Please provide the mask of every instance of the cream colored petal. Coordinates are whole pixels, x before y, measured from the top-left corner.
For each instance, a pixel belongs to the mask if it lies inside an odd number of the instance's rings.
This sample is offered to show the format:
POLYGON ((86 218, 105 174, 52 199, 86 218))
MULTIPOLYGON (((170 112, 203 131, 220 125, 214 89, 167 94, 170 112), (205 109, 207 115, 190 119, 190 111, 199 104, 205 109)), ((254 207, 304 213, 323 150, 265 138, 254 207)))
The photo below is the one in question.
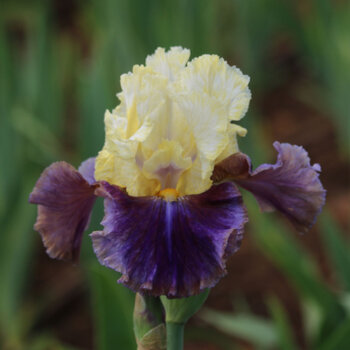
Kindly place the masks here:
POLYGON ((96 159, 95 168, 95 177, 97 181, 103 180, 115 185, 126 188, 129 195, 136 196, 140 196, 153 195, 160 190, 160 186, 158 182, 159 181, 147 179, 140 170, 136 163, 135 158, 123 159, 105 150, 100 151, 96 159))
POLYGON ((102 149, 98 154, 96 158, 95 165, 95 179, 98 181, 106 181, 110 183, 115 184, 114 179, 115 166, 114 162, 114 158, 113 154, 109 152, 104 149, 102 149))
POLYGON ((238 136, 244 137, 246 135, 247 131, 246 129, 242 127, 235 124, 230 123, 228 129, 229 141, 226 147, 223 151, 217 158, 215 162, 215 164, 219 163, 221 161, 231 155, 240 151, 239 150, 237 139, 237 135, 238 136))
POLYGON ((129 158, 134 156, 136 152, 137 148, 137 143, 124 138, 125 133, 125 129, 126 119, 111 113, 107 110, 105 113, 105 130, 106 136, 104 149, 117 154, 123 158, 129 158))
POLYGON ((194 136, 197 148, 207 159, 214 160, 225 148, 228 142, 228 138, 227 129, 229 122, 219 105, 213 101, 208 100, 205 95, 197 94, 190 94, 186 95, 175 96, 176 102, 183 113, 194 136))
POLYGON ((113 112, 113 114, 126 119, 124 138, 131 138, 142 126, 146 119, 158 109, 160 105, 165 103, 166 93, 167 79, 159 74, 153 72, 152 68, 141 66, 134 66, 132 73, 125 74, 121 76, 121 82, 122 92, 117 95, 121 101, 121 105, 116 108, 113 112))
POLYGON ((167 53, 164 48, 158 48, 153 55, 147 56, 146 61, 146 66, 151 67, 154 71, 163 75, 167 77, 170 81, 174 80, 179 72, 183 69, 187 62, 189 58, 190 54, 190 50, 179 47, 171 47, 167 53))
MULTIPOLYGON (((141 193, 140 185, 137 181, 143 181, 144 176, 141 170, 136 163, 136 153, 139 148, 139 144, 143 142, 149 137, 159 118, 158 114, 163 114, 162 107, 165 102, 164 94, 166 79, 155 73, 150 68, 139 66, 135 66, 133 72, 122 76, 121 83, 123 91, 119 95, 122 104, 111 113, 107 111, 105 114, 105 127, 106 135, 104 151, 113 157, 108 156, 109 163, 113 162, 113 168, 111 165, 107 166, 106 157, 100 157, 105 160, 97 163, 98 171, 101 181, 103 176, 110 182, 120 186, 127 187, 128 193, 141 193), (137 186, 132 190, 131 186, 137 186), (116 166, 118 171, 113 170, 116 166)), ((160 138, 160 136, 154 136, 160 138)))
POLYGON ((247 110, 251 96, 250 91, 248 87, 249 79, 248 75, 243 75, 239 69, 233 66, 229 66, 225 60, 215 55, 203 55, 193 59, 181 73, 178 82, 175 87, 178 93, 196 92, 205 94, 219 102, 226 112, 230 120, 239 120, 244 116, 247 110))
POLYGON ((180 195, 202 193, 212 185, 210 179, 215 163, 238 151, 237 135, 243 136, 246 130, 236 125, 230 124, 229 120, 238 120, 243 116, 249 104, 250 94, 248 87, 249 78, 245 76, 235 67, 231 67, 222 59, 216 56, 204 55, 192 61, 186 66, 189 56, 189 50, 176 47, 167 52, 163 49, 157 49, 155 53, 146 59, 146 66, 134 66, 132 72, 122 75, 121 80, 122 91, 117 95, 121 104, 111 112, 106 111, 105 118, 106 139, 104 147, 97 157, 95 175, 97 180, 104 180, 124 188, 131 196, 156 195, 159 190, 167 187, 176 188, 180 195))
POLYGON ((214 162, 198 156, 195 160, 191 167, 181 175, 178 184, 176 188, 180 195, 196 194, 203 193, 211 187, 212 183, 210 179, 214 166, 214 162))
POLYGON ((145 76, 150 74, 151 70, 143 66, 134 65, 133 71, 122 75, 120 79, 122 91, 118 96, 122 103, 122 107, 115 111, 121 113, 118 115, 127 119, 125 133, 126 138, 130 137, 131 129, 137 128, 140 122, 137 113, 137 101, 139 96, 143 89, 145 76))
POLYGON ((193 158, 197 154, 197 149, 196 140, 194 136, 194 131, 183 111, 178 104, 174 102, 173 105, 172 115, 173 115, 171 126, 171 133, 172 139, 177 140, 182 146, 184 150, 186 155, 188 155, 193 158))
POLYGON ((177 141, 163 140, 159 145, 157 151, 155 151, 149 159, 144 162, 143 171, 146 177, 152 179, 157 179, 161 184, 161 189, 168 188, 176 188, 177 183, 181 173, 191 167, 192 161, 190 157, 184 155, 184 151, 181 145, 177 141))
POLYGON ((168 98, 166 98, 160 102, 153 112, 150 116, 150 119, 152 124, 152 128, 147 138, 142 141, 142 148, 154 151, 157 150, 158 146, 162 141, 163 139, 167 139, 169 131, 171 128, 169 119, 171 118, 170 114, 168 98))
MULTIPOLYGON (((145 154, 149 154, 150 151, 156 151, 160 143, 164 139, 177 141, 182 147, 184 151, 184 155, 192 157, 195 155, 196 149, 196 141, 193 134, 193 130, 183 112, 169 97, 166 104, 162 105, 157 117, 154 118, 154 124, 149 137, 142 142, 142 150, 145 154)), ((150 156, 146 156, 147 159, 150 156)))

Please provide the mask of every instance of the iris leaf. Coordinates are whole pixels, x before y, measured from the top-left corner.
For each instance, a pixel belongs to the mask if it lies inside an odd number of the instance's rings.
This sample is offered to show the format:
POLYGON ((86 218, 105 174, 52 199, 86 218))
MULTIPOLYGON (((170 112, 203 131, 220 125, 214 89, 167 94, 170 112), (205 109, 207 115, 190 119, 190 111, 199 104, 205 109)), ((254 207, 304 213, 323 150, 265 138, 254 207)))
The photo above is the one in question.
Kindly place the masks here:
POLYGON ((287 314, 283 307, 277 298, 271 298, 268 300, 268 304, 272 318, 276 327, 278 338, 279 348, 286 350, 296 350, 298 349, 293 338, 293 330, 289 322, 287 314))
POLYGON ((350 319, 348 319, 343 322, 339 324, 337 328, 335 328, 333 332, 321 343, 320 344, 318 348, 320 350, 327 350, 344 349, 348 348, 348 347, 350 343, 350 319))
POLYGON ((270 321, 261 317, 255 316, 251 314, 234 314, 221 312, 208 309, 203 309, 198 315, 198 317, 217 329, 225 333, 246 341, 259 348, 270 348, 278 345, 278 335, 274 324, 270 321))
POLYGON ((95 323, 96 337, 95 341, 97 349, 102 350, 118 349, 129 350, 135 349, 136 345, 133 333, 133 322, 132 317, 133 313, 134 295, 127 289, 123 286, 117 284, 118 274, 100 265, 97 262, 92 264, 88 271, 88 276, 90 280, 90 284, 92 297, 92 305, 95 323))
POLYGON ((31 181, 21 192, 17 204, 14 208, 12 217, 8 221, 7 226, 3 227, 7 235, 1 237, 0 252, 0 279, 1 283, 0 292, 0 334, 10 338, 19 336, 20 324, 20 309, 22 298, 23 289, 26 282, 30 266, 29 262, 32 255, 33 241, 34 234, 32 230, 32 226, 35 215, 35 207, 28 204, 27 200, 31 185, 31 181))
POLYGON ((340 283, 345 287, 347 291, 350 291, 350 247, 349 242, 346 241, 339 227, 326 210, 320 218, 320 229, 324 243, 324 246, 329 256, 334 267, 334 271, 338 278, 340 283))
POLYGON ((292 235, 288 234, 286 228, 278 222, 278 220, 272 215, 264 214, 260 213, 256 204, 252 202, 252 198, 247 196, 246 202, 250 212, 251 221, 254 237, 262 251, 266 255, 275 262, 278 267, 283 271, 288 279, 294 286, 300 294, 302 298, 311 300, 317 307, 320 311, 321 317, 321 323, 318 336, 316 341, 321 344, 344 319, 346 314, 339 298, 327 286, 322 280, 314 262, 311 258, 296 242, 292 235))

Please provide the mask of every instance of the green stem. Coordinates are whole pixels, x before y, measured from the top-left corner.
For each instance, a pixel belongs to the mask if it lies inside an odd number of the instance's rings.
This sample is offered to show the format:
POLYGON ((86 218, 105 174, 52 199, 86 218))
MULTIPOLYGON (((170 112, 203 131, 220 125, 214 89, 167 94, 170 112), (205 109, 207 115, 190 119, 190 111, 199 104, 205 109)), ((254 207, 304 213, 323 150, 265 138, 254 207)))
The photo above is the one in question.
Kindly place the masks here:
POLYGON ((167 339, 167 350, 183 350, 184 336, 184 328, 185 324, 181 323, 168 322, 166 323, 167 339))

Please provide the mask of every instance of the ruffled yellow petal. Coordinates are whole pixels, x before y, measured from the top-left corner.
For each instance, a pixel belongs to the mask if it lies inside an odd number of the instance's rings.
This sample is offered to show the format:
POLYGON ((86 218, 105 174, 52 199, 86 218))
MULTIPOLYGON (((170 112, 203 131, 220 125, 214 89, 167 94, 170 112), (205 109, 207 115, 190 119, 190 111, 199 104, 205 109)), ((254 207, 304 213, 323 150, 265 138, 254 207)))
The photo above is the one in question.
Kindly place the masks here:
POLYGON ((198 155, 189 169, 182 174, 179 180, 178 184, 176 188, 180 195, 193 194, 199 194, 204 192, 210 188, 213 182, 210 179, 214 166, 213 162, 206 159, 198 155))
POLYGON ((144 162, 143 171, 146 177, 150 179, 157 179, 161 185, 161 189, 170 188, 175 188, 180 177, 183 172, 192 166, 192 161, 190 157, 185 155, 185 152, 178 141, 163 140, 159 145, 157 150, 153 153, 151 157, 144 162))
POLYGON ((115 184, 114 177, 115 169, 115 165, 114 158, 113 154, 104 149, 99 152, 95 162, 95 179, 98 181, 106 181, 110 183, 115 184))
POLYGON ((111 112, 106 111, 105 118, 106 139, 103 149, 97 157, 95 174, 96 180, 103 180, 125 188, 128 193, 134 196, 155 195, 166 188, 171 188, 177 191, 178 195, 197 194, 206 191, 212 184, 210 179, 215 164, 238 150, 237 135, 244 136, 247 130, 229 122, 242 118, 249 104, 250 94, 248 87, 249 78, 241 73, 239 69, 230 66, 222 59, 213 55, 204 55, 187 63, 190 54, 189 50, 175 47, 166 52, 162 47, 146 59, 146 66, 134 66, 132 72, 121 76, 122 91, 117 95, 121 104, 111 112))
POLYGON ((207 159, 214 160, 221 153, 228 143, 228 137, 227 130, 229 123, 220 105, 219 105, 213 101, 208 100, 206 96, 196 93, 186 95, 173 96, 177 103, 188 123, 189 126, 192 131, 196 141, 197 148, 207 159))
POLYGON ((121 101, 121 105, 117 107, 113 113, 121 117, 126 119, 125 132, 124 137, 129 138, 142 126, 145 119, 161 105, 165 103, 166 97, 166 93, 167 79, 163 76, 154 72, 151 68, 142 66, 134 66, 132 73, 124 74, 121 77, 121 82, 122 92, 118 94, 118 97, 121 101))
POLYGON ((247 134, 247 130, 244 128, 235 124, 230 123, 228 129, 228 131, 229 141, 227 145, 220 155, 216 158, 215 164, 219 163, 221 161, 231 155, 235 153, 239 152, 238 142, 237 139, 237 135, 243 137, 247 134))
POLYGON ((97 156, 95 166, 95 179, 98 181, 105 181, 118 186, 126 188, 128 193, 133 196, 148 196, 154 194, 161 189, 158 180, 147 179, 140 170, 134 158, 124 159, 104 149, 97 156))
POLYGON ((154 71, 163 75, 167 77, 170 81, 174 80, 179 72, 183 69, 187 62, 189 58, 190 54, 190 50, 179 47, 171 47, 167 53, 163 48, 158 48, 153 55, 147 56, 146 61, 146 66, 151 67, 154 71))
POLYGON ((105 130, 106 136, 104 149, 116 154, 123 158, 129 158, 134 156, 136 152, 137 148, 137 142, 125 138, 125 131, 127 122, 125 118, 122 118, 116 115, 111 113, 107 110, 105 113, 105 130))
POLYGON ((240 70, 233 66, 229 66, 225 60, 215 55, 203 55, 192 60, 182 72, 176 87, 178 92, 195 92, 204 94, 219 102, 230 120, 240 120, 245 114, 248 108, 251 95, 248 85, 249 81, 249 77, 242 74, 240 70))

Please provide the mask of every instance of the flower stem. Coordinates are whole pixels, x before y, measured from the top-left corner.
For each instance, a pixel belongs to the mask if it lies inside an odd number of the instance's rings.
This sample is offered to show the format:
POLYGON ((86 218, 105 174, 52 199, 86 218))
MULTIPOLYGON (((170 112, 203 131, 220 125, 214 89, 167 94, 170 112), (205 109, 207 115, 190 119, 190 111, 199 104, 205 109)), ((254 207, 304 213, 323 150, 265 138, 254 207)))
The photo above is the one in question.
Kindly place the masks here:
POLYGON ((184 328, 185 324, 181 323, 168 322, 166 323, 167 339, 167 350, 183 350, 184 336, 184 328))

